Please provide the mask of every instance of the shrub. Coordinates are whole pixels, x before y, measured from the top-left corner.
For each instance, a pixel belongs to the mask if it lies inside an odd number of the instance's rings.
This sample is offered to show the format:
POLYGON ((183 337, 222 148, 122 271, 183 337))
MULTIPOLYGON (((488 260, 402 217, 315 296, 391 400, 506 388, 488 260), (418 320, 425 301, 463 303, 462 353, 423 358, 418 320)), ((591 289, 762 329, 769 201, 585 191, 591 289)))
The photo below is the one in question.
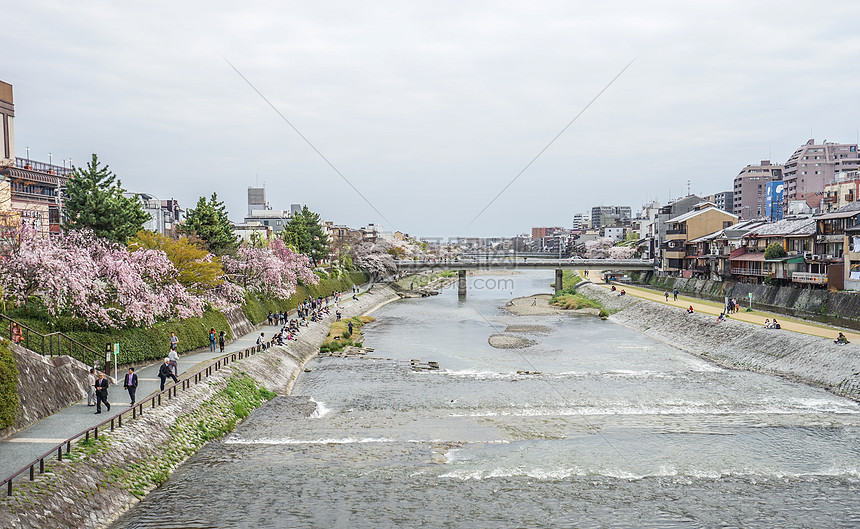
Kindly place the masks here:
POLYGON ((17 389, 19 376, 13 353, 9 347, 9 343, 4 340, 0 340, 0 429, 6 428, 12 426, 17 418, 19 411, 19 399, 17 389))

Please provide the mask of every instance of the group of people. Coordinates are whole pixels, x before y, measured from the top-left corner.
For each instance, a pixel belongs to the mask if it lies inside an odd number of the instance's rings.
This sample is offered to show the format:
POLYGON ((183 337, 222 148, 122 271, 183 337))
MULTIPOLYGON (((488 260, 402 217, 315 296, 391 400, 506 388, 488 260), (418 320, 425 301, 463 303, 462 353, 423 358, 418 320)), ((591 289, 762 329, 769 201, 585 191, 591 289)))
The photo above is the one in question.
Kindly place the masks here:
MULTIPOLYGON (((266 348, 274 344, 283 345, 287 340, 296 340, 301 327, 309 326, 309 320, 314 323, 330 316, 330 303, 334 301, 337 306, 336 316, 339 322, 342 315, 339 304, 344 292, 337 291, 329 296, 308 299, 297 306, 297 318, 287 319, 287 311, 268 314, 269 325, 282 325, 281 329, 268 341, 262 331, 256 342, 266 348)), ((88 406, 96 406, 96 413, 100 415, 102 404, 110 411, 111 406, 108 400, 108 389, 110 382, 104 373, 92 368, 88 375, 88 406)), ((160 390, 164 389, 167 379, 173 379, 174 383, 178 383, 178 350, 179 338, 171 331, 169 339, 169 351, 158 371, 160 381, 160 390)), ((128 373, 123 376, 123 388, 128 392, 131 406, 136 403, 136 393, 139 383, 138 375, 134 371, 134 367, 128 367, 128 373)), ((213 326, 208 332, 210 351, 216 351, 216 344, 223 353, 226 341, 226 331, 217 331, 213 326)), ((13 343, 22 342, 22 333, 19 325, 14 323, 10 332, 13 343)), ((353 287, 353 298, 359 291, 358 287, 353 287)), ((349 322, 351 334, 353 325, 349 322)))
POLYGON ((737 313, 740 309, 737 299, 731 298, 727 300, 726 307, 726 313, 729 314, 737 313))
POLYGON ((768 329, 781 329, 781 324, 774 318, 772 322, 769 318, 765 320, 764 327, 768 329))

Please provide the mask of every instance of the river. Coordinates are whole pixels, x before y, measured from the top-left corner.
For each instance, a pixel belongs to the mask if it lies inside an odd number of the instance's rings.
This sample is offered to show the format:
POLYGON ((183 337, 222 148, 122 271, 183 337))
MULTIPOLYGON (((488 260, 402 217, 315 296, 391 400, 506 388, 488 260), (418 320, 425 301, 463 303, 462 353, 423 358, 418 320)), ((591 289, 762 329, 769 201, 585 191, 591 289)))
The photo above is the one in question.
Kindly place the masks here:
POLYGON ((365 343, 379 359, 319 357, 309 362, 290 397, 278 397, 257 411, 225 438, 207 445, 112 527, 116 528, 223 528, 576 527, 587 528, 686 527, 860 527, 860 509, 856 499, 860 484, 860 405, 826 391, 768 375, 724 369, 610 322, 591 317, 559 316, 510 316, 499 308, 513 297, 549 291, 550 274, 531 272, 513 276, 470 277, 467 300, 458 300, 456 286, 435 297, 395 301, 374 312, 377 321, 365 327, 365 343), (488 336, 510 325, 530 326, 523 335, 536 343, 523 349, 495 349, 488 344, 488 336), (439 371, 412 371, 409 359, 439 362, 439 371))

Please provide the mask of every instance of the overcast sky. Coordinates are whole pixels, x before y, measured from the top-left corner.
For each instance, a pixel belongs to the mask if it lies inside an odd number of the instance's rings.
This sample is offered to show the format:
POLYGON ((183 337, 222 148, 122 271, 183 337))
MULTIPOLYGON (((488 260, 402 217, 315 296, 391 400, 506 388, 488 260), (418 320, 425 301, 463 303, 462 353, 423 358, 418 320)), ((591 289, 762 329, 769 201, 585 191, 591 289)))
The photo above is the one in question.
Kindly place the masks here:
POLYGON ((17 156, 47 161, 83 163, 95 152, 120 177, 125 188, 193 206, 200 196, 217 192, 236 222, 245 217, 247 186, 265 185, 269 202, 277 210, 302 202, 329 220, 354 226, 375 222, 419 236, 511 235, 544 225, 570 226, 572 215, 602 204, 641 206, 648 199, 668 200, 691 192, 705 194, 728 190, 741 167, 768 158, 782 164, 806 139, 856 142, 860 125, 860 39, 858 2, 642 1, 446 2, 78 2, 29 0, 4 11, 0 45, 0 79, 14 85, 17 156), (470 222, 629 62, 636 61, 470 226, 470 222), (376 212, 226 63, 228 59, 382 214, 376 212))

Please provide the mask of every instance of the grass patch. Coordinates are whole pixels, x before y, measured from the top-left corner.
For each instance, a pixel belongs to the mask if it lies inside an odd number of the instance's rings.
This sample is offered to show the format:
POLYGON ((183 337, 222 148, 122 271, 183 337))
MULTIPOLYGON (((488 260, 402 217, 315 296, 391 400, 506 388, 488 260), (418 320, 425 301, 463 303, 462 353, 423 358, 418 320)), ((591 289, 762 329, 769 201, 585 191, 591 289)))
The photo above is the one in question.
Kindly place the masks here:
POLYGON ((557 294, 552 297, 550 303, 555 306, 559 307, 563 309, 602 308, 599 303, 579 293, 575 293, 569 294, 564 293, 560 294, 557 294))
POLYGON ((360 330, 363 325, 376 320, 368 316, 361 316, 334 322, 331 324, 329 332, 327 336, 320 346, 320 352, 328 352, 339 351, 348 346, 354 345, 360 347, 362 343, 361 340, 363 337, 360 330), (348 325, 349 321, 353 323, 353 332, 350 333, 348 325))

